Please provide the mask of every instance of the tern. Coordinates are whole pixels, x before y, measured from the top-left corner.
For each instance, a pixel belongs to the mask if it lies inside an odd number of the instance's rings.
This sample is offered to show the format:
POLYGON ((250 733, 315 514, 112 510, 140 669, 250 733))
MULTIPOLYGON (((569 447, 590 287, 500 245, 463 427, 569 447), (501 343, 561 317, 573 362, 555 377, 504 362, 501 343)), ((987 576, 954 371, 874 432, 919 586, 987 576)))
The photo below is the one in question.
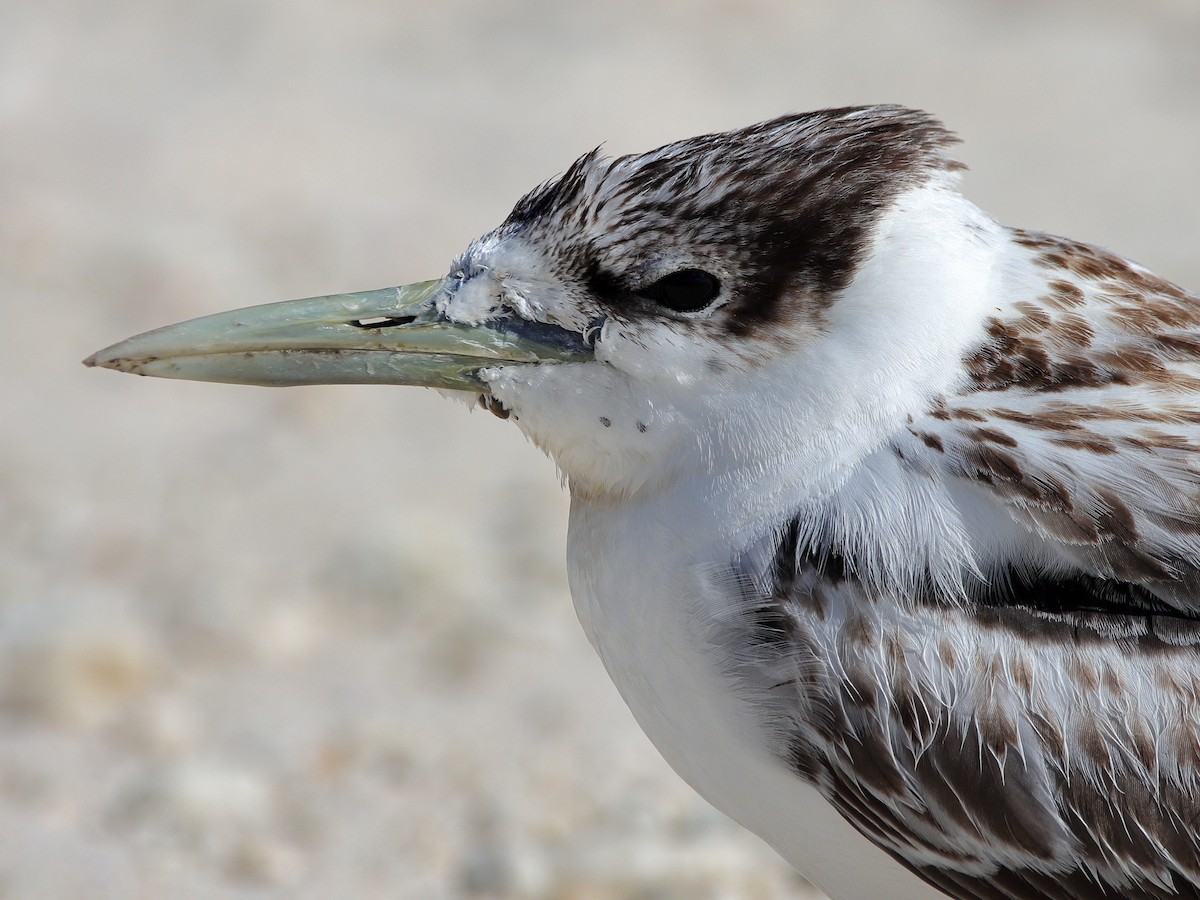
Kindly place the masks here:
POLYGON ((1200 898, 1200 297, 1096 246, 998 224, 960 194, 952 135, 930 114, 889 105, 807 112, 612 159, 592 151, 521 199, 504 222, 472 243, 441 279, 396 288, 279 303, 209 316, 136 336, 91 356, 85 363, 143 375, 253 384, 380 383, 427 386, 458 393, 510 420, 557 463, 571 494, 567 569, 578 618, 633 715, 669 763, 704 798, 761 837, 834 898, 1200 898))

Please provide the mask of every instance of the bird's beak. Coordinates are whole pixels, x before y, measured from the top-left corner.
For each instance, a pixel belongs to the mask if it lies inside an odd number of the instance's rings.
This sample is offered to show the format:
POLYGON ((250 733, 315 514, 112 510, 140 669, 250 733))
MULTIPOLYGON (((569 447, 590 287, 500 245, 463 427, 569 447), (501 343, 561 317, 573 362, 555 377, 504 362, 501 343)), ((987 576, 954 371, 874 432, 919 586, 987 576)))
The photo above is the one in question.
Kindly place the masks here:
POLYGON ((551 363, 589 360, 593 353, 578 334, 553 326, 513 317, 499 317, 478 325, 460 325, 438 314, 435 299, 456 287, 454 281, 443 279, 392 288, 268 304, 198 318, 137 335, 91 355, 83 364, 143 375, 204 381, 275 386, 342 383, 384 383, 481 392, 485 389, 476 372, 492 365, 551 363))

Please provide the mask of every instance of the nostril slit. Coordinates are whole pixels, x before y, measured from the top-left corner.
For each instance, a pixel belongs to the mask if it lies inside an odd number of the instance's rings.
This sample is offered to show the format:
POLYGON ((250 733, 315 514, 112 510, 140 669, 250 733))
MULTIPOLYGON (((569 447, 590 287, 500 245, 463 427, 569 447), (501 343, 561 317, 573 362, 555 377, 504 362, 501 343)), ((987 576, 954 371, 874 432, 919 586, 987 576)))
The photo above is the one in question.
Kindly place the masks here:
POLYGON ((374 329, 406 325, 416 320, 416 316, 377 316, 351 320, 348 324, 356 327, 374 329))

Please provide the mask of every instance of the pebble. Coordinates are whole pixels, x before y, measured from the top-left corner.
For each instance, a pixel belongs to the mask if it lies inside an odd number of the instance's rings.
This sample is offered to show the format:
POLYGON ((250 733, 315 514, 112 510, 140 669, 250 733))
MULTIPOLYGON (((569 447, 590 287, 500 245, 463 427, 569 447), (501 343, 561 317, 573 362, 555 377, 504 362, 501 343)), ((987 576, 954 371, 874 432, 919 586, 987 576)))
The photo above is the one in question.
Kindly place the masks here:
POLYGON ((131 623, 113 622, 70 625, 58 630, 48 626, 39 633, 19 635, 6 650, 1 695, 8 708, 64 726, 89 729, 108 724, 135 701, 146 695, 162 673, 161 653, 146 631, 131 623))
POLYGON ((170 768, 159 785, 159 798, 170 813, 181 822, 203 831, 223 829, 233 826, 263 825, 268 822, 272 810, 270 784, 261 775, 231 762, 189 758, 170 768))

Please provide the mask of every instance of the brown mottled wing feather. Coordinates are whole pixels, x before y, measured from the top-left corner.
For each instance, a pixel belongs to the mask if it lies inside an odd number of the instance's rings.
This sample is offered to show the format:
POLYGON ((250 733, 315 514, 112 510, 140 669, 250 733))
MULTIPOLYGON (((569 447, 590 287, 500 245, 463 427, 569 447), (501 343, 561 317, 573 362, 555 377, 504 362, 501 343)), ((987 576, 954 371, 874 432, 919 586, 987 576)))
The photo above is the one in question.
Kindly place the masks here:
MULTIPOLYGON (((1151 633, 1119 640, 1087 625, 973 596, 973 603, 903 602, 873 592, 836 556, 798 548, 795 527, 780 539, 770 579, 754 579, 734 633, 723 637, 734 676, 761 708, 778 755, 799 776, 812 783, 857 830, 920 877, 954 898, 1198 898, 1200 889, 1200 623, 1193 622, 1170 643, 1151 633)), ((1094 580, 1073 588, 1078 598, 1097 584, 1094 580)))
POLYGON ((939 869, 910 868, 914 873, 949 896, 961 898, 985 898, 989 900, 1046 900, 1050 898, 1070 898, 1074 900, 1171 900, 1184 900, 1198 895, 1186 886, 1181 892, 1150 884, 1137 887, 1116 889, 1098 884, 1077 870, 1066 875, 1053 875, 1024 870, 1000 869, 986 876, 971 876, 939 869))
POLYGON ((1064 565, 1099 577, 1142 584, 1167 606, 1188 614, 1200 614, 1200 298, 1122 259, 1096 248, 1044 235, 1014 231, 1015 249, 1002 278, 1002 294, 1018 299, 987 322, 987 337, 965 361, 967 377, 956 394, 937 400, 927 417, 911 425, 909 439, 945 473, 987 487, 1008 511, 1053 550, 1064 565))

